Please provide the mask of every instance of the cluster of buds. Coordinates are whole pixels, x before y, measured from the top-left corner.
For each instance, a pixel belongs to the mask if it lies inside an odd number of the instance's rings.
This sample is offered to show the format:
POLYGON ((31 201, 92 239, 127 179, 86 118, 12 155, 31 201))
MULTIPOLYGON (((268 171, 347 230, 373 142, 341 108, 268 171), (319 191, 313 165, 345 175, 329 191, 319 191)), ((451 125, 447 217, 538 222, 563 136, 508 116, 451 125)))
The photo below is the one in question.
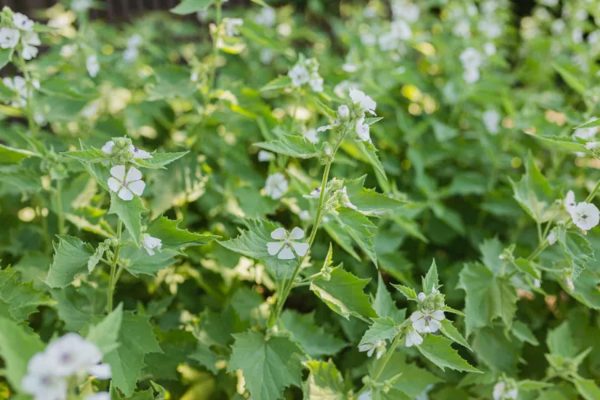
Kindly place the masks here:
POLYGON ((406 327, 405 336, 406 334, 405 346, 410 347, 416 345, 420 345, 423 341, 423 335, 437 332, 441 327, 441 323, 445 318, 444 312, 445 304, 445 297, 439 290, 434 289, 428 294, 421 292, 417 295, 418 309, 412 313, 409 319, 411 324, 406 327))
POLYGON ((291 80, 293 88, 298 88, 307 85, 315 92, 319 93, 323 91, 323 79, 319 74, 319 64, 317 60, 313 58, 306 59, 301 55, 298 61, 288 72, 288 76, 291 80))

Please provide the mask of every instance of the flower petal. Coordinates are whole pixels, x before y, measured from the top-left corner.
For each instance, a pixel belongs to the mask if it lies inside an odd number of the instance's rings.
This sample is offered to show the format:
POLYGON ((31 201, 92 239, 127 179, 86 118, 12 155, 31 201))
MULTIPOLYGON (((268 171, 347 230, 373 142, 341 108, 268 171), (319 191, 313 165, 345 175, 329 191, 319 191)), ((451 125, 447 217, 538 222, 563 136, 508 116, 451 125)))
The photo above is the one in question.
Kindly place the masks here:
POLYGON ((303 230, 302 229, 298 227, 294 227, 290 233, 289 238, 294 240, 298 240, 303 238, 305 234, 303 230))
POLYGON ((290 242, 291 245, 298 256, 303 256, 307 253, 309 249, 309 245, 306 243, 294 242, 290 242))
POLYGON ((284 240, 286 237, 287 231, 283 228, 278 228, 271 232, 271 238, 277 240, 284 240))
POLYGON ((272 256, 276 255, 280 251, 283 246, 285 242, 281 241, 279 242, 268 242, 267 245, 267 250, 268 254, 272 256))
POLYGON ((131 191, 138 196, 141 196, 145 188, 145 182, 141 180, 136 180, 138 181, 131 182, 127 184, 127 188, 131 191))
POLYGON ((126 169, 124 165, 117 165, 112 167, 110 171, 111 175, 117 179, 122 182, 124 182, 125 178, 125 173, 126 169))
POLYGON ((125 201, 129 201, 133 199, 134 196, 132 192, 126 187, 122 187, 120 191, 118 193, 118 197, 125 201))
POLYGON ((137 168, 133 167, 131 167, 127 173, 127 175, 125 181, 126 183, 141 180, 142 178, 142 174, 137 168))
POLYGON ((296 257, 295 256, 291 248, 287 245, 285 245, 277 257, 278 259, 287 260, 293 259, 296 257))
POLYGON ((121 182, 120 182, 116 179, 113 177, 109 177, 107 183, 109 187, 110 190, 114 192, 118 192, 122 186, 121 182))

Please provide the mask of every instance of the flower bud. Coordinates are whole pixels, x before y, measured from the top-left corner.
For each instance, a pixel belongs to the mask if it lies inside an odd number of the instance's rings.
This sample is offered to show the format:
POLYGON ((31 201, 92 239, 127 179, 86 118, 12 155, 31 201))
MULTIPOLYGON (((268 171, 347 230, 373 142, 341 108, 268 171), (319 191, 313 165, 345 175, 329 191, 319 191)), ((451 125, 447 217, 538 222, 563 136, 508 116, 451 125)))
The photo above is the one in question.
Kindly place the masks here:
POLYGON ((340 105, 337 110, 337 114, 340 121, 343 121, 348 119, 350 115, 350 111, 348 106, 346 105, 340 105))

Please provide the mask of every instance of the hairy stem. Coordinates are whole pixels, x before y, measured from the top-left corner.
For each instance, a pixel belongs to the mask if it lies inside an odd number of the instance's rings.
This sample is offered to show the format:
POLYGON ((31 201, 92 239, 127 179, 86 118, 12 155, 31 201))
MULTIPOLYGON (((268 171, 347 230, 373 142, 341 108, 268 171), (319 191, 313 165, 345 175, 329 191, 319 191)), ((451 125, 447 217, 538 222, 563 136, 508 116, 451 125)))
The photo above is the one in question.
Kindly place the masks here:
POLYGON ((123 224, 121 220, 119 219, 117 227, 117 243, 115 247, 114 253, 110 267, 110 273, 107 291, 107 301, 106 312, 108 313, 112 312, 113 308, 113 301, 116 284, 122 272, 122 268, 119 264, 119 257, 121 245, 122 230, 123 224))

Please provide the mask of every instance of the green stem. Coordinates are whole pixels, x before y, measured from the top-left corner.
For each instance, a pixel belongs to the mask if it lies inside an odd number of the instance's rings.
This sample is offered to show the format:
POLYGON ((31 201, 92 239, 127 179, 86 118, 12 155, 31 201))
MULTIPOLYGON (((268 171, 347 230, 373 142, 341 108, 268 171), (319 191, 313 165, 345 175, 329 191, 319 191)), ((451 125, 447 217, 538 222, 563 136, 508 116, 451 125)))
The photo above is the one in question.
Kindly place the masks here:
POLYGON ((119 257, 121 245, 121 241, 123 222, 119 219, 117 227, 117 239, 118 241, 115 247, 114 254, 110 268, 110 273, 107 292, 107 303, 106 312, 108 313, 112 312, 113 308, 113 301, 116 284, 122 272, 122 268, 119 264, 119 257))
POLYGON ((372 376, 373 380, 377 382, 394 353, 396 349, 400 343, 403 336, 402 334, 398 334, 394 339, 389 347, 386 351, 386 353, 380 364, 378 366, 375 372, 372 376))
POLYGON ((221 34, 220 29, 222 18, 222 0, 217 0, 215 4, 216 12, 215 20, 216 28, 215 37, 213 37, 212 56, 212 67, 209 74, 208 91, 207 95, 208 97, 208 101, 210 101, 210 95, 212 91, 215 84, 216 79, 217 61, 219 53, 219 50, 217 46, 217 41, 220 34, 221 34))
POLYGON ((66 228, 64 212, 62 198, 62 184, 60 178, 57 182, 56 187, 54 192, 57 212, 58 222, 58 230, 60 235, 66 233, 66 228))

